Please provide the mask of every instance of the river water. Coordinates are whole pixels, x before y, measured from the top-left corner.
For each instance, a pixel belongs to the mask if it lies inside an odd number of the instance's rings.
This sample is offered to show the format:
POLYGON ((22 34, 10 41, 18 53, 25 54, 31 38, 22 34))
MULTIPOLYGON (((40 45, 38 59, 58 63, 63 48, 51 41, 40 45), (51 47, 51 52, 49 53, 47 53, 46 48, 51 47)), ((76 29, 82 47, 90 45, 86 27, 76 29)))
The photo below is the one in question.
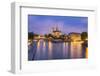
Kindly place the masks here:
POLYGON ((38 42, 34 41, 33 40, 33 44, 28 47, 28 59, 29 61, 34 60, 45 60, 60 59, 73 59, 86 58, 86 49, 87 47, 82 44, 84 43, 80 42, 59 42, 55 43, 50 41, 39 40, 38 42))

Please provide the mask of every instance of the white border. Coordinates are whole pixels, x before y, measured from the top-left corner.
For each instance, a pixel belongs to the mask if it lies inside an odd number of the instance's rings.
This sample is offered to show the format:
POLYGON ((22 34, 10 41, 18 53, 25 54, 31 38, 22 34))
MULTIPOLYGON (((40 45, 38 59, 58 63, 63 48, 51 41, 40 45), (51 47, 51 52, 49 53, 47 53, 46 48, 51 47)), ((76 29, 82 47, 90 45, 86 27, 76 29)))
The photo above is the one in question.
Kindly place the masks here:
POLYGON ((59 69, 61 70, 65 70, 70 68, 74 69, 75 68, 86 68, 93 67, 95 64, 94 59, 95 61, 95 51, 94 53, 95 48, 93 44, 95 43, 95 36, 96 38, 95 30, 96 32, 95 27, 96 23, 95 22, 95 11, 96 11, 95 9, 79 7, 69 7, 69 5, 66 9, 66 7, 62 8, 64 7, 52 7, 54 6, 47 7, 43 5, 42 4, 38 6, 33 4, 23 3, 12 3, 12 72, 14 73, 31 72, 36 72, 51 71, 59 69), (88 26, 89 30, 88 28, 89 38, 89 50, 92 50, 90 51, 89 52, 89 58, 87 59, 83 59, 67 60, 55 60, 51 61, 53 60, 47 61, 39 61, 29 62, 26 60, 24 59, 27 59, 27 53, 26 53, 27 51, 25 47, 27 44, 27 14, 33 14, 50 15, 60 15, 69 16, 67 15, 72 16, 72 15, 75 16, 88 16, 89 20, 88 26))

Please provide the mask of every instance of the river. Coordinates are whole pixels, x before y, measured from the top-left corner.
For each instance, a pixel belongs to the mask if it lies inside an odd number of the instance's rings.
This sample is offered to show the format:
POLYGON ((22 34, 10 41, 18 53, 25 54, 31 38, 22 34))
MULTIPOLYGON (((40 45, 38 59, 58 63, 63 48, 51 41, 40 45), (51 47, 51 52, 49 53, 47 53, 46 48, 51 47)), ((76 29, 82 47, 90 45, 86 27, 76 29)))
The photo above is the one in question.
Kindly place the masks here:
POLYGON ((84 46, 82 42, 59 42, 55 43, 50 41, 39 40, 38 42, 34 41, 33 40, 33 44, 28 47, 28 59, 29 61, 34 60, 45 60, 60 59, 73 59, 86 58, 86 49, 87 47, 85 45, 84 46))

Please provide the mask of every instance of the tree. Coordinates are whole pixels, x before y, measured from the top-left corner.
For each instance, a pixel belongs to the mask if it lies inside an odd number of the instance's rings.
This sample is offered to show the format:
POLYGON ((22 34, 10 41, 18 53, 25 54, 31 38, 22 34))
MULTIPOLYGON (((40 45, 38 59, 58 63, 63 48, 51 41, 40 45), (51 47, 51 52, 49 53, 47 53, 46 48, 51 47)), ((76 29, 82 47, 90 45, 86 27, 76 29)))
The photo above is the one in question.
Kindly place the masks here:
POLYGON ((52 34, 48 34, 49 37, 52 37, 52 34))
POLYGON ((28 32, 28 39, 33 39, 33 32, 28 32))
POLYGON ((86 40, 88 36, 87 32, 82 32, 81 34, 81 38, 82 40, 86 40))
POLYGON ((48 35, 47 34, 43 35, 47 38, 48 38, 48 35))

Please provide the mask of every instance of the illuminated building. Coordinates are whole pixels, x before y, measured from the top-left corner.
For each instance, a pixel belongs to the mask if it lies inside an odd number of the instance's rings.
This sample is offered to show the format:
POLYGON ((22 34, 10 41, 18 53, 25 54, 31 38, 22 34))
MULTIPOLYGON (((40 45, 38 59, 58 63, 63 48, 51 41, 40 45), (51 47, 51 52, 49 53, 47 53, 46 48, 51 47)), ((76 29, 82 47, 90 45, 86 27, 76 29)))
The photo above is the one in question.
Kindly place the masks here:
POLYGON ((58 27, 54 28, 51 29, 53 29, 52 34, 54 36, 58 38, 60 37, 62 33, 61 32, 58 28, 58 27))
POLYGON ((69 33, 70 40, 73 41, 81 41, 81 34, 79 33, 71 32, 73 33, 69 33))

